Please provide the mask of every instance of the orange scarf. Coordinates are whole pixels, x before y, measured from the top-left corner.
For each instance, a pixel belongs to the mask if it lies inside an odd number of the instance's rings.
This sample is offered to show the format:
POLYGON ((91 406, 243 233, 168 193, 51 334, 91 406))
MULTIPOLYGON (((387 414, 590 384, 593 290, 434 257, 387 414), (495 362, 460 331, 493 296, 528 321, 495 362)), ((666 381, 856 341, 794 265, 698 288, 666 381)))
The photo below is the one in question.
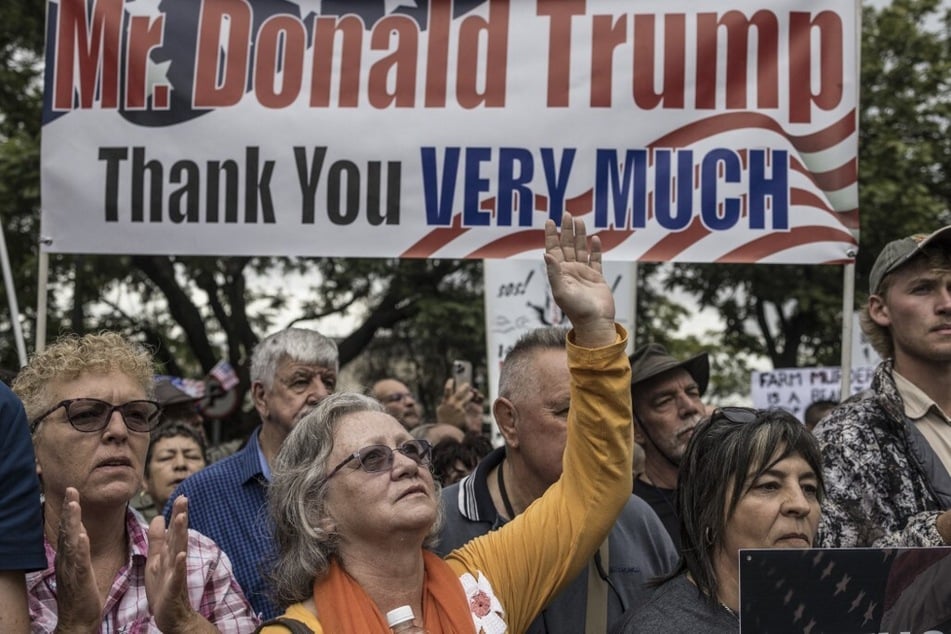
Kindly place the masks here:
MULTIPOLYGON (((325 634, 388 634, 390 629, 384 616, 356 581, 334 559, 326 576, 314 586, 314 596, 318 617, 325 634)), ((446 562, 433 553, 424 550, 423 610, 424 626, 429 634, 459 634, 476 632, 466 597, 458 577, 446 562)))

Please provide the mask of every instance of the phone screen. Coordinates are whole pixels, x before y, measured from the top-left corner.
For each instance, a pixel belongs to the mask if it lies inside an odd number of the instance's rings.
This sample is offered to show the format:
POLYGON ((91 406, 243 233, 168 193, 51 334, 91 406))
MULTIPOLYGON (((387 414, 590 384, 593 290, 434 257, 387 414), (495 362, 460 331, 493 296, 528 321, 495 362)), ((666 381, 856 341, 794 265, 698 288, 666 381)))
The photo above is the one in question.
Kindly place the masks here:
POLYGON ((454 360, 452 363, 452 376, 454 383, 454 387, 458 387, 464 383, 468 383, 472 387, 472 366, 471 362, 460 360, 454 360))

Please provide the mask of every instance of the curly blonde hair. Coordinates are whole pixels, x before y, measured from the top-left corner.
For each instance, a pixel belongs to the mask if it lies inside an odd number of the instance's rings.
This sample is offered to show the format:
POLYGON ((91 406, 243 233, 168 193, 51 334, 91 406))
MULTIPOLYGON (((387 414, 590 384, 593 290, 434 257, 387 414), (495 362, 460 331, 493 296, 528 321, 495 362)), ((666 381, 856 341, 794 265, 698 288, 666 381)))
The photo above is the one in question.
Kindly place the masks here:
POLYGON ((145 347, 115 332, 102 332, 95 334, 63 336, 44 350, 32 356, 28 364, 22 368, 12 383, 12 389, 23 402, 28 419, 32 420, 54 405, 51 385, 74 380, 88 372, 99 373, 120 372, 135 380, 143 389, 149 399, 153 393, 155 367, 151 352, 145 347))

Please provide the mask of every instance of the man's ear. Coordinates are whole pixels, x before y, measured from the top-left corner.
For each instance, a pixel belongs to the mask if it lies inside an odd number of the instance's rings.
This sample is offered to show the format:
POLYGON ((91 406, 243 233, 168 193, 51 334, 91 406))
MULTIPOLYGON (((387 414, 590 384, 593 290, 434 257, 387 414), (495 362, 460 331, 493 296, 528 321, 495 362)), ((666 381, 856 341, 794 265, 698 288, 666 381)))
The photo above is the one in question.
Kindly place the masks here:
POLYGON ((263 384, 257 381, 252 383, 251 392, 252 400, 255 408, 262 419, 266 418, 268 414, 268 409, 266 395, 266 390, 263 384))
POLYGON ((883 295, 874 294, 869 297, 868 304, 868 313, 873 322, 882 327, 889 327, 891 324, 890 314, 883 295))
POLYGON ((633 420, 633 434, 635 443, 643 446, 646 442, 647 438, 642 429, 642 424, 637 415, 636 414, 638 410, 637 401, 632 394, 632 400, 633 412, 632 416, 633 420))
POLYGON ((647 437, 643 432, 640 423, 635 416, 634 421, 633 429, 634 433, 634 442, 639 445, 644 446, 647 441, 647 437))
POLYGON ((492 408, 493 416, 507 447, 518 448, 519 444, 518 429, 518 411, 514 404, 508 399, 503 397, 498 397, 494 402, 492 408))

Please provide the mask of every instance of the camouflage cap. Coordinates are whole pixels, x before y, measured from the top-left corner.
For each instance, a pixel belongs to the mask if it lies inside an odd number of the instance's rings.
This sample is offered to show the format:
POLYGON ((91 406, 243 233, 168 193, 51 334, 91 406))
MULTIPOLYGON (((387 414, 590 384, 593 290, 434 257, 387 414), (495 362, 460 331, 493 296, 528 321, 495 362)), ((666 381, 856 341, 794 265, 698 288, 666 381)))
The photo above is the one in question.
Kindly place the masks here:
POLYGON ((951 224, 927 235, 918 234, 889 242, 882 250, 876 259, 870 273, 869 280, 869 292, 876 295, 879 291, 884 277, 904 265, 927 246, 934 243, 951 243, 951 224))

